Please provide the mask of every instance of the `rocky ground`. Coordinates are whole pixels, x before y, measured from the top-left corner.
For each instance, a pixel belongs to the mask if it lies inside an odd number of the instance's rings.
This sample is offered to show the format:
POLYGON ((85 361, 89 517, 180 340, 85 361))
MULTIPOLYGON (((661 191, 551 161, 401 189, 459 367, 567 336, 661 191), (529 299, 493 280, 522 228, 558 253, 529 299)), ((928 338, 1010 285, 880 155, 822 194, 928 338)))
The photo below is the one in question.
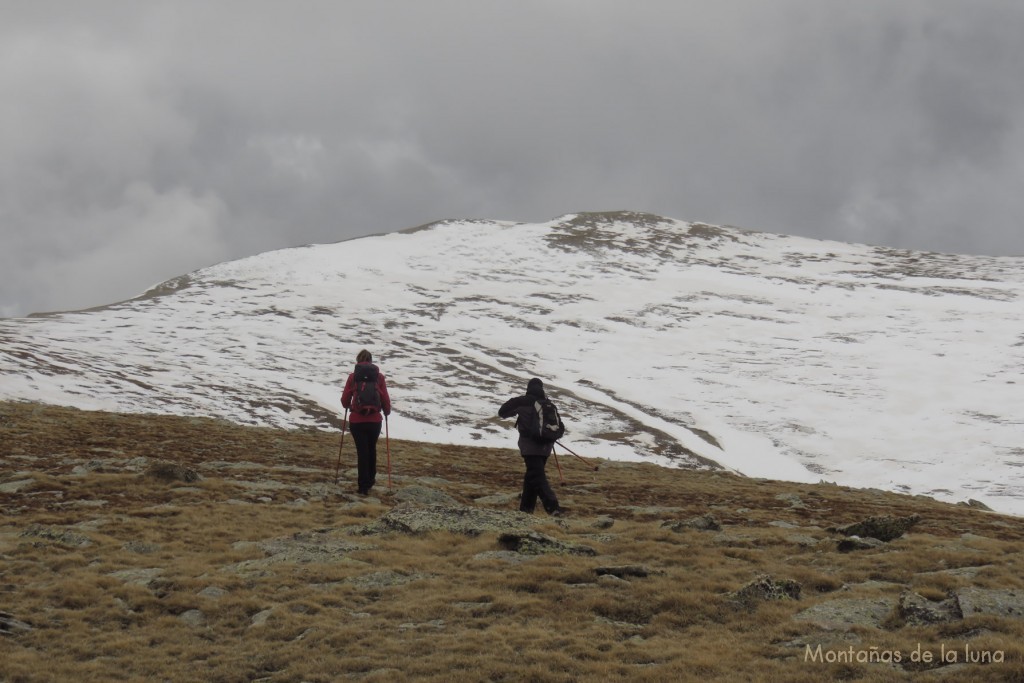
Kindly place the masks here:
POLYGON ((548 473, 570 515, 562 520, 516 512, 522 465, 515 451, 392 441, 390 489, 385 442, 381 439, 379 484, 368 498, 355 495, 352 444, 343 451, 337 484, 338 433, 259 429, 206 419, 97 413, 22 403, 1 403, 0 422, 0 682, 58 680, 375 681, 778 680, 1024 680, 1024 582, 1021 578, 1024 521, 971 506, 825 484, 807 485, 561 456, 548 473))

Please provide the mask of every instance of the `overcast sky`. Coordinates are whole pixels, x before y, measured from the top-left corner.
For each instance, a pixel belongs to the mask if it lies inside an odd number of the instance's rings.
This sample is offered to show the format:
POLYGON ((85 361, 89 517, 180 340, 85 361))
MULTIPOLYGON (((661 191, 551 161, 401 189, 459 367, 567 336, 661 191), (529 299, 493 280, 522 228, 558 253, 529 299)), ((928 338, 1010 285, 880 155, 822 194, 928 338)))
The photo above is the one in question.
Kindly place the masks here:
POLYGON ((214 263, 277 248, 398 230, 449 217, 541 221, 569 212, 625 209, 765 231, 947 252, 1023 255, 1024 240, 1024 4, 1018 0, 637 0, 397 0, 98 2, 0 1, 0 316, 82 308, 129 298, 158 282, 214 263))

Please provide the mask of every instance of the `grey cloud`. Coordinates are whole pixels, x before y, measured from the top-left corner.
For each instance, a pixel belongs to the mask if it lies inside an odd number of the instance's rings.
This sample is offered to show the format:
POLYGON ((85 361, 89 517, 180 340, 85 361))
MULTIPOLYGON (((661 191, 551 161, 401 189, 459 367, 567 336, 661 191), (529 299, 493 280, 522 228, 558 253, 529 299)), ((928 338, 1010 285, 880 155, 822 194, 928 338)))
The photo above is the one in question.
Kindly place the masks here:
POLYGON ((632 209, 763 230, 942 251, 1024 254, 1024 202, 1018 189, 1024 169, 1024 87, 1018 76, 1024 8, 993 0, 824 3, 813 0, 624 3, 600 0, 527 2, 394 2, 229 3, 27 3, 12 10, 0 31, 0 224, 0 314, 94 305, 133 295, 162 278, 257 251, 399 229, 442 218, 475 217, 537 221, 577 210, 632 209))

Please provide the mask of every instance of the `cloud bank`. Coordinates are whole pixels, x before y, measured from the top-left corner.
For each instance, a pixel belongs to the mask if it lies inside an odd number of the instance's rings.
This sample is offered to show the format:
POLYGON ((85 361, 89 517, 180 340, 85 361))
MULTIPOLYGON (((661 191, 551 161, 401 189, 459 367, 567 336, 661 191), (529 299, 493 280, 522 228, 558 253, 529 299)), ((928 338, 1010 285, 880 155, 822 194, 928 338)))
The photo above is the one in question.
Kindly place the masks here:
POLYGON ((24 3, 6 9, 0 34, 0 316, 92 306, 131 297, 154 283, 210 264, 270 249, 401 229, 439 219, 476 217, 536 221, 575 211, 630 209, 767 231, 936 251, 1000 254, 1024 254, 1024 82, 1020 78, 1024 7, 1009 2, 925 0, 824 3, 813 0, 623 3, 599 0, 493 1, 325 2, 24 3))

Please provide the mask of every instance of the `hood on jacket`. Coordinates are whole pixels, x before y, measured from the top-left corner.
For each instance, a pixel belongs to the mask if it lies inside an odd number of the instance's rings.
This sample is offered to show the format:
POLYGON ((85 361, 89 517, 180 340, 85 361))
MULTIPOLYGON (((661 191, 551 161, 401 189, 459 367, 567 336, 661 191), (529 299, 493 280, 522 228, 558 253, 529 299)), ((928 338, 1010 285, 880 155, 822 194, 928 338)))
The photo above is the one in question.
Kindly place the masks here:
POLYGON ((532 378, 528 383, 526 393, 527 395, 542 399, 546 399, 542 381, 538 378, 532 378))

